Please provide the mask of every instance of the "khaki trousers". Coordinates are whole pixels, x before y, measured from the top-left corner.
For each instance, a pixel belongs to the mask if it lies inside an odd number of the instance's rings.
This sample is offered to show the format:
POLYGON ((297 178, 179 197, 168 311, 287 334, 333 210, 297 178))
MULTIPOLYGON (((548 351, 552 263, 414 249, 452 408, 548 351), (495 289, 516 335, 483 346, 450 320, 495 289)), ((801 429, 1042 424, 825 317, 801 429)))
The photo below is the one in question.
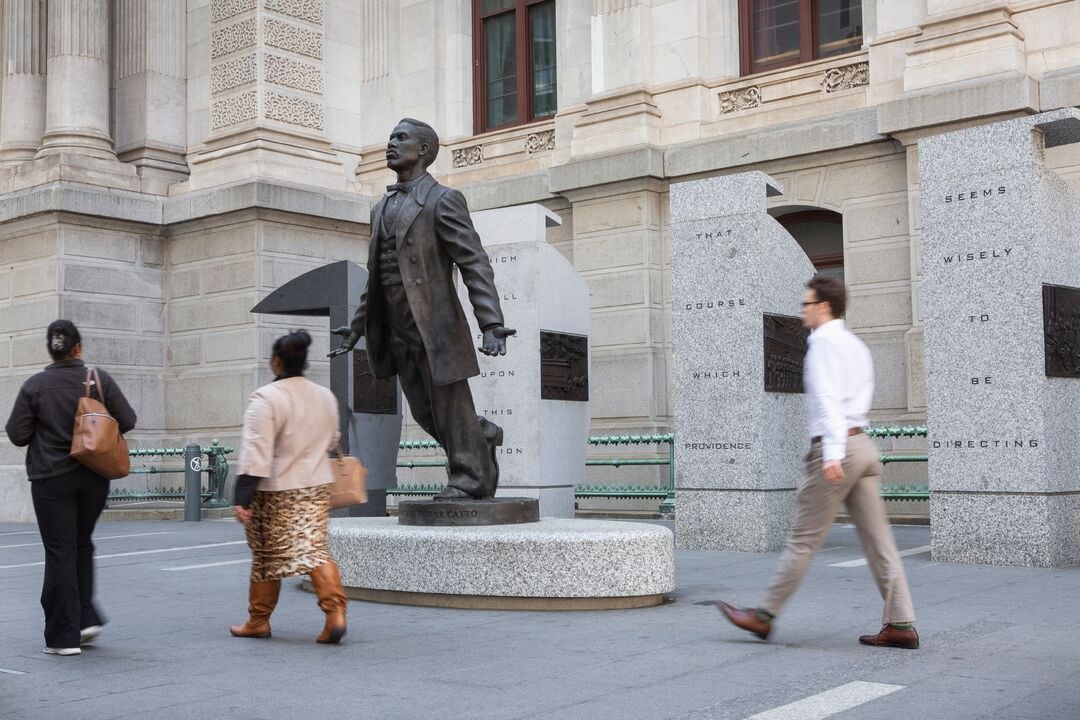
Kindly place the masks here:
POLYGON ((805 483, 798 489, 795 520, 761 609, 776 615, 799 584, 824 541, 842 503, 846 505, 859 534, 871 570, 884 602, 883 623, 911 623, 916 619, 904 570, 879 492, 880 454, 874 442, 865 433, 848 437, 846 457, 843 461, 844 481, 836 485, 829 483, 822 472, 822 450, 820 442, 813 444, 805 459, 805 483))

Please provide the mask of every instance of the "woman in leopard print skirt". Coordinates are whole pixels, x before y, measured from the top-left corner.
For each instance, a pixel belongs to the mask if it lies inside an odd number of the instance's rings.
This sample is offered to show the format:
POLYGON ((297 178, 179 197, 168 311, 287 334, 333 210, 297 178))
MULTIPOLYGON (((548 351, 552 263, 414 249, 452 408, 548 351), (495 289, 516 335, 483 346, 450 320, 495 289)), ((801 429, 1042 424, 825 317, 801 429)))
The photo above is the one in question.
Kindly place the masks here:
POLYGON ((249 592, 249 618, 246 623, 229 628, 234 637, 270 638, 269 618, 277 603, 283 578, 309 573, 321 609, 327 614, 324 629, 316 639, 321 643, 337 643, 346 633, 346 601, 337 566, 327 548, 331 484, 334 480, 328 452, 338 444, 338 404, 329 390, 303 377, 311 337, 301 329, 275 340, 270 365, 276 380, 254 391, 244 419, 241 455, 234 504, 235 517, 244 524, 252 558, 249 592))

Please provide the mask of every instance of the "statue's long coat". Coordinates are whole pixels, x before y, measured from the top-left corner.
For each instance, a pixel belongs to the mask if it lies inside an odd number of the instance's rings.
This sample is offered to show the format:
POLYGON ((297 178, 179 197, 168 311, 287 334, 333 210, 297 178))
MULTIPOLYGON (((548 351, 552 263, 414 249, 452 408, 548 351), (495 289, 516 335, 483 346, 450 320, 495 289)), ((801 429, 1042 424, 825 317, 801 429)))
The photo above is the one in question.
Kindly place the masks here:
MULTIPOLYGON (((442 385, 466 379, 479 373, 471 332, 456 291, 454 272, 456 266, 466 287, 480 328, 504 323, 490 261, 471 222, 465 198, 459 191, 440 185, 429 175, 425 175, 401 202, 396 223, 398 262, 409 307, 422 338, 434 384, 442 385)), ((352 321, 352 328, 367 337, 367 351, 374 374, 382 379, 398 372, 389 345, 390 330, 385 318, 384 299, 380 288, 378 255, 381 243, 389 240, 383 229, 382 215, 388 196, 384 196, 371 211, 371 237, 368 262, 368 286, 352 321)))

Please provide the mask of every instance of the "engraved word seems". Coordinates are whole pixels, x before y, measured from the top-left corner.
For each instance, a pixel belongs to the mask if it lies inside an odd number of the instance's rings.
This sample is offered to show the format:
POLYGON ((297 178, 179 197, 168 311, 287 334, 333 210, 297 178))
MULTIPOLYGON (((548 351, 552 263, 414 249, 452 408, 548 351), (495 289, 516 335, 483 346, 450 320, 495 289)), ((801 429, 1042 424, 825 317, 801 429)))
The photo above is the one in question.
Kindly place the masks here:
POLYGON ((996 188, 988 188, 980 190, 971 190, 945 196, 944 201, 946 204, 968 200, 973 200, 1006 194, 1006 186, 1000 186, 996 188))

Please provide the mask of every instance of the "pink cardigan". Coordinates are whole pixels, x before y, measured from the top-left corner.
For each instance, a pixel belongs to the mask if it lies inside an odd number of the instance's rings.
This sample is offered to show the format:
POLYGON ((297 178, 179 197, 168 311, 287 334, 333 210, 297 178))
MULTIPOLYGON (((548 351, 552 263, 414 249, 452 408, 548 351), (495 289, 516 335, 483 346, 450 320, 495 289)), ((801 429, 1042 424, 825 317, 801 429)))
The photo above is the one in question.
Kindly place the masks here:
POLYGON ((252 394, 244 419, 238 473, 264 478, 256 489, 260 491, 278 491, 302 488, 332 483, 334 479, 327 452, 337 444, 339 436, 338 408, 336 399, 329 390, 302 377, 297 376, 276 381, 259 388, 252 394))

